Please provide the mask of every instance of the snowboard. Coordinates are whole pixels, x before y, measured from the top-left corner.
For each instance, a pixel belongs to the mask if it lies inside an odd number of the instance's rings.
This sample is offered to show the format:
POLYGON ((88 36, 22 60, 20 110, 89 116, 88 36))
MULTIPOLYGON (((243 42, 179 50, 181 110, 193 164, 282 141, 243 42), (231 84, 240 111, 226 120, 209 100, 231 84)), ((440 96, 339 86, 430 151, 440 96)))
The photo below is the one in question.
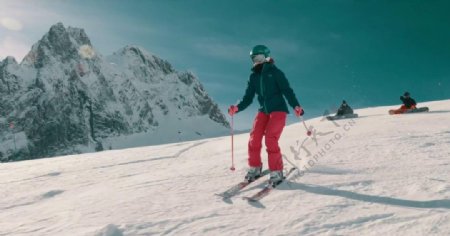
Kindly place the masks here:
POLYGON ((358 114, 345 114, 347 115, 343 115, 337 116, 339 115, 331 116, 327 116, 326 119, 329 120, 337 120, 344 119, 357 118, 358 116, 358 114))
POLYGON ((422 107, 420 108, 404 110, 389 110, 389 114, 391 115, 396 114, 407 114, 411 113, 428 112, 429 110, 429 108, 427 107, 422 107))

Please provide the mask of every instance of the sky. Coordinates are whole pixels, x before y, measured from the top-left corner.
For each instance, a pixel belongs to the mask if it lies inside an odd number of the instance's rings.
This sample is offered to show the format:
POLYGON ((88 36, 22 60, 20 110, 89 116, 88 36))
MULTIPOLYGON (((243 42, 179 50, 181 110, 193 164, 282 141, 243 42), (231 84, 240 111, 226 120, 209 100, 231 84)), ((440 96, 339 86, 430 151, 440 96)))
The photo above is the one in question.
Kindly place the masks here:
MULTIPOLYGON (((450 1, 442 0, 421 1, 417 0, 365 0, 318 0, 314 1, 298 0, 238 0, 218 1, 196 0, 136 0, 130 1, 108 0, 52 0, 0 0, 0 60, 11 54, 20 62, 33 45, 57 22, 61 22, 66 26, 84 28, 95 48, 103 55, 109 55, 127 45, 138 45, 168 61, 179 71, 189 70, 196 74, 209 94, 219 105, 224 112, 229 105, 234 104, 242 98, 250 72, 251 64, 249 52, 254 45, 263 44, 269 47, 276 64, 286 75, 306 113, 306 118, 323 115, 324 111, 336 108, 344 98, 354 108, 400 104, 399 96, 408 90, 417 101, 450 99, 450 29, 450 1)), ((236 129, 249 129, 258 107, 256 98, 253 105, 235 117, 236 129)), ((299 122, 291 113, 288 123, 299 122)))

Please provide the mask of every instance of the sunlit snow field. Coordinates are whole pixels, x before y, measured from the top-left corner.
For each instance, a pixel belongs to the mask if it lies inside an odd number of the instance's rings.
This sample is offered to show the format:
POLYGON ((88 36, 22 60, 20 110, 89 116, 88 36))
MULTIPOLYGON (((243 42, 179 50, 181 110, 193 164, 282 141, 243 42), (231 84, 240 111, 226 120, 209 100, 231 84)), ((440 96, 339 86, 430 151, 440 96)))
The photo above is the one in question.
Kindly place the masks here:
POLYGON ((262 187, 263 180, 257 181, 231 200, 224 200, 214 195, 242 180, 246 170, 246 154, 248 133, 235 136, 236 172, 231 172, 230 136, 187 142, 20 162, 0 164, 0 235, 288 235, 450 235, 450 100, 418 104, 431 108, 429 113, 390 116, 386 112, 395 106, 362 109, 356 111, 361 117, 353 120, 327 121, 320 117, 305 122, 314 128, 314 136, 308 137, 301 122, 286 127, 280 142, 285 157, 301 170, 260 202, 250 204, 240 197, 252 194, 262 187))

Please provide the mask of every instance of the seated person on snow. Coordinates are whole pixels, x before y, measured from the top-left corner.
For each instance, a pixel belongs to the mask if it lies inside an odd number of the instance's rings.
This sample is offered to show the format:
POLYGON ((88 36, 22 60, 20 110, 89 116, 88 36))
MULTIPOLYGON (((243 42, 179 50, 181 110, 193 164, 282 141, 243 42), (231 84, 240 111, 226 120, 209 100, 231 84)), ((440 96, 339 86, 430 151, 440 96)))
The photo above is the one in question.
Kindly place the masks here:
POLYGON ((336 116, 341 116, 346 115, 353 114, 353 109, 347 104, 345 100, 344 99, 340 107, 337 112, 336 116))
POLYGON ((406 112, 409 110, 417 109, 416 108, 416 102, 412 97, 411 99, 410 94, 409 92, 405 92, 403 96, 400 96, 400 99, 403 103, 401 107, 399 109, 395 110, 390 110, 389 113, 392 114, 401 114, 406 112))
POLYGON ((400 97, 400 99, 403 103, 403 104, 400 109, 403 110, 416 109, 416 105, 417 105, 415 100, 414 99, 410 97, 410 93, 409 92, 405 92, 403 96, 400 97))

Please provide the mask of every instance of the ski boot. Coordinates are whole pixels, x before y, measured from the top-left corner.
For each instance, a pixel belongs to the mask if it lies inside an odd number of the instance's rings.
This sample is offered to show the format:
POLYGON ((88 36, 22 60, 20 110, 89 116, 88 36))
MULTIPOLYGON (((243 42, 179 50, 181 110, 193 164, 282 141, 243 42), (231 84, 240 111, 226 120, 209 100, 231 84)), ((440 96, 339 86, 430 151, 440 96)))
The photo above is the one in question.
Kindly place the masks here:
POLYGON ((281 183, 284 179, 283 175, 283 171, 272 171, 270 172, 269 181, 270 185, 272 185, 274 187, 281 183))
POLYGON ((246 180, 250 182, 252 182, 254 181, 261 176, 261 173, 262 167, 250 167, 245 177, 246 180))

